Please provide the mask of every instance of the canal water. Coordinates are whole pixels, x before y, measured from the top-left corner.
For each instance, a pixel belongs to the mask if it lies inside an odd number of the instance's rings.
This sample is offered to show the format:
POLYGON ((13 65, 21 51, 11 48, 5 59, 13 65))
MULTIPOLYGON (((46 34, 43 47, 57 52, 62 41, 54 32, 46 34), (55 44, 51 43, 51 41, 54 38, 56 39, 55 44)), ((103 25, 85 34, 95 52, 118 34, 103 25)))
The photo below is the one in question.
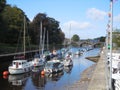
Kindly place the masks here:
MULTIPOLYGON (((10 64, 9 62, 3 63, 0 64, 0 90, 69 90, 69 89, 68 85, 69 86, 73 84, 79 80, 80 80, 81 76, 81 73, 87 68, 94 64, 95 63, 86 59, 85 58, 85 57, 98 55, 100 53, 100 49, 99 48, 95 48, 95 49, 88 51, 84 52, 83 55, 79 56, 74 55, 73 58, 73 66, 69 67, 65 67, 63 71, 55 74, 47 75, 41 75, 40 71, 41 67, 35 69, 36 71, 24 74, 16 75, 8 75, 7 77, 3 76, 2 77, 2 72, 5 70, 7 70, 9 64, 10 64)), ((79 49, 77 48, 73 48, 71 49, 73 53, 74 53, 79 49)))

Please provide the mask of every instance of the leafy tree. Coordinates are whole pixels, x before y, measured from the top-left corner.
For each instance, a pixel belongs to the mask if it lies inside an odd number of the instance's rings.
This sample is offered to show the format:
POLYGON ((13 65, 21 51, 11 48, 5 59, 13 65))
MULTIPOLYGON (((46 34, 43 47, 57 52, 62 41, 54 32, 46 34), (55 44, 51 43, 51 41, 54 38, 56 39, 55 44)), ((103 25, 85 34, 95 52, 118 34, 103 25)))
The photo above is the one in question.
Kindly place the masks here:
MULTIPOLYGON (((5 5, 4 9, 2 6, 1 8, 1 6, 5 4, 6 2, 5 0, 1 0, 0 4, 0 10, 2 10, 2 13, 0 13, 0 43, 4 43, 13 44, 17 43, 17 39, 18 39, 19 32, 22 32, 23 28, 23 24, 24 20, 23 22, 24 17, 24 15, 27 21, 27 24, 28 28, 26 29, 29 29, 30 37, 31 40, 33 44, 39 44, 39 36, 41 35, 40 30, 40 23, 42 22, 42 34, 43 36, 44 28, 45 28, 47 32, 48 30, 49 40, 49 44, 61 44, 63 41, 65 37, 64 33, 62 31, 59 26, 59 22, 53 18, 47 16, 46 14, 42 13, 38 13, 35 17, 31 23, 25 14, 20 8, 16 7, 17 6, 12 7, 9 5, 5 5), (4 1, 5 3, 1 2, 4 1)), ((44 37, 47 37, 47 33, 45 34, 46 36, 44 37)), ((46 39, 45 41, 47 41, 46 39)))
POLYGON ((74 36, 73 34, 72 40, 76 42, 80 40, 80 38, 76 33, 74 36))
MULTIPOLYGON (((46 36, 44 37, 47 37, 47 30, 48 32, 49 40, 49 44, 53 44, 54 43, 55 44, 62 43, 62 42, 64 39, 64 34, 60 28, 59 27, 59 22, 54 19, 55 18, 47 17, 47 15, 43 13, 38 13, 31 23, 30 24, 30 30, 32 38, 31 38, 33 43, 35 44, 39 44, 39 36, 41 35, 40 32, 41 34, 40 29, 40 24, 42 21, 42 35, 43 37, 44 27, 46 30, 46 35, 45 33, 46 36)), ((45 44, 47 40, 46 39, 48 38, 45 38, 45 44)))
MULTIPOLYGON (((47 15, 40 13, 36 15, 33 20, 30 24, 30 34, 32 41, 32 43, 37 44, 39 44, 39 40, 40 38, 39 37, 41 32, 40 31, 40 27, 41 21, 43 24, 43 19, 47 17, 45 16, 47 15)), ((42 25, 42 27, 43 27, 43 26, 42 25)))
POLYGON ((113 33, 113 43, 114 43, 118 46, 116 47, 120 47, 120 29, 116 29, 113 33))
POLYGON ((4 22, 2 18, 2 13, 4 9, 4 8, 6 5, 6 0, 0 0, 0 38, 2 38, 1 34, 2 36, 3 34, 2 30, 4 30, 5 26, 4 22))
POLYGON ((65 36, 62 31, 59 27, 59 22, 57 21, 53 18, 48 17, 49 23, 48 27, 47 30, 48 28, 50 35, 49 33, 50 40, 49 38, 50 44, 61 44, 63 41, 65 37, 65 36), (62 36, 64 37, 61 37, 62 36))
POLYGON ((4 8, 6 4, 6 0, 0 0, 0 14, 4 8))
POLYGON ((101 42, 105 42, 105 36, 104 38, 103 36, 99 38, 100 43, 101 42))
MULTIPOLYGON (((17 43, 18 35, 21 29, 22 31, 23 29, 24 15, 25 15, 23 11, 20 9, 16 7, 11 7, 10 5, 6 5, 6 6, 3 11, 2 16, 2 20, 3 18, 5 26, 4 30, 1 31, 4 33, 4 37, 2 34, 3 39, 2 37, 3 40, 1 40, 5 43, 9 43, 12 44, 17 43)), ((28 18, 26 16, 27 22, 29 22, 28 18)))

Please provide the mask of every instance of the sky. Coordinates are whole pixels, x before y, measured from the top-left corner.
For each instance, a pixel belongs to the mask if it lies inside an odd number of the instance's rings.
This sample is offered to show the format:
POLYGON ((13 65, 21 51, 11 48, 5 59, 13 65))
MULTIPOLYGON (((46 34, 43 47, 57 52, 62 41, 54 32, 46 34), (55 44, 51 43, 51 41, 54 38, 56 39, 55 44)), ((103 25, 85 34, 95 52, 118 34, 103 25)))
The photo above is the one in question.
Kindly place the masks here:
MULTIPOLYGON (((80 38, 81 39, 91 39, 103 36, 106 36, 106 31, 109 18, 108 17, 108 13, 110 10, 110 0, 6 0, 7 2, 7 4, 9 4, 12 6, 16 6, 24 11, 28 18, 32 21, 35 16, 39 13, 46 13, 48 17, 51 17, 60 22, 60 27, 65 34, 66 39, 67 38, 71 38, 73 35, 77 34, 80 38)), ((116 29, 116 28, 120 29, 120 0, 116 0, 113 4, 113 28, 116 29)))

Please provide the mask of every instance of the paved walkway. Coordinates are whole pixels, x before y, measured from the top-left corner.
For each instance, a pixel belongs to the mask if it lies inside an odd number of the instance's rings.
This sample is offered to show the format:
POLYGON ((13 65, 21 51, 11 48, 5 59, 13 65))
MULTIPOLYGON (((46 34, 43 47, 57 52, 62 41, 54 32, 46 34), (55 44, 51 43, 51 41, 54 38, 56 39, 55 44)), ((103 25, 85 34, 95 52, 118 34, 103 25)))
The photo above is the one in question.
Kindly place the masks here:
POLYGON ((107 85, 106 76, 105 63, 105 54, 103 50, 101 53, 101 54, 100 58, 97 64, 94 72, 93 71, 93 75, 89 84, 88 89, 89 90, 107 90, 107 85))

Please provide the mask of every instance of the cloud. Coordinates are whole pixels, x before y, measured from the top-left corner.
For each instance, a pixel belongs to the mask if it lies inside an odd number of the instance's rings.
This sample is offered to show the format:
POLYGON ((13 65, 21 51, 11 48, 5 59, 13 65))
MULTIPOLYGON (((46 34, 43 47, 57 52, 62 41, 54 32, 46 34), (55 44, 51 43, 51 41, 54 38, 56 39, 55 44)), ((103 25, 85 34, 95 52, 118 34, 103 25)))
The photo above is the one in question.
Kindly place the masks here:
POLYGON ((99 10, 95 8, 92 8, 88 9, 87 13, 87 17, 95 20, 103 20, 107 14, 106 12, 99 10))
POLYGON ((67 38, 71 37, 75 34, 80 35, 81 32, 84 32, 84 30, 87 30, 92 28, 92 25, 88 22, 81 22, 75 21, 71 20, 73 21, 69 21, 65 23, 62 25, 62 29, 65 34, 65 35, 67 38))
POLYGON ((115 23, 116 22, 120 22, 120 14, 116 16, 114 18, 115 23))
POLYGON ((69 28, 69 30, 71 26, 71 29, 77 30, 81 30, 90 28, 91 26, 92 25, 88 22, 81 22, 73 21, 69 21, 63 24, 64 29, 65 28, 69 28))

